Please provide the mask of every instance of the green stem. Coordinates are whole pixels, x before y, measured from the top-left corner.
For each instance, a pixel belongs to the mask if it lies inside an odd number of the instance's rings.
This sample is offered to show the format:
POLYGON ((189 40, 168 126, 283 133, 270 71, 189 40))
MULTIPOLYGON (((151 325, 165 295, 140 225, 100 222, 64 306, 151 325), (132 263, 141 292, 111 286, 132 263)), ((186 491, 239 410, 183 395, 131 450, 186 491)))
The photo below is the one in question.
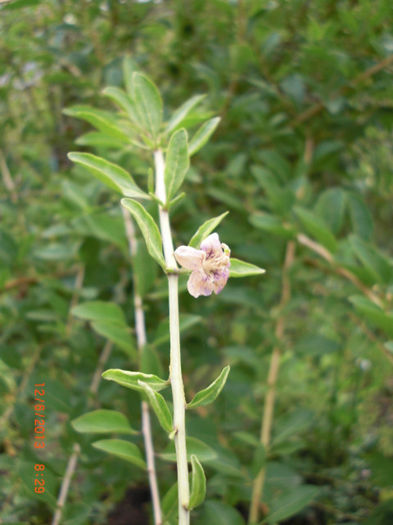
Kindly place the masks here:
MULTIPOLYGON (((178 277, 177 273, 168 274, 169 306, 170 332, 170 378, 172 391, 174 414, 174 428, 175 432, 174 439, 176 452, 178 483, 178 495, 179 525, 190 525, 190 514, 188 509, 189 501, 189 485, 186 443, 185 410, 186 406, 181 366, 180 336, 179 327, 178 284, 178 277)), ((177 265, 174 255, 173 244, 168 211, 159 206, 160 225, 165 259, 168 270, 177 270, 177 265)), ((165 167, 162 150, 154 151, 156 186, 156 197, 166 203, 166 195, 164 175, 165 167)))

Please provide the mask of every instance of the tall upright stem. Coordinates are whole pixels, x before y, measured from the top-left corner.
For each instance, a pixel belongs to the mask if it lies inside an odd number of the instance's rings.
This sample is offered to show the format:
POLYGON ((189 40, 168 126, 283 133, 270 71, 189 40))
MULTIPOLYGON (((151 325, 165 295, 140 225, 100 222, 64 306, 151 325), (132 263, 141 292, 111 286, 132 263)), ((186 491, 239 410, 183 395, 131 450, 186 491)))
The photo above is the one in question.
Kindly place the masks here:
MULTIPOLYGON (((176 453, 178 482, 178 499, 179 525, 190 525, 190 514, 188 509, 189 501, 189 487, 186 443, 185 412, 186 407, 181 366, 180 338, 179 327, 178 284, 177 264, 174 255, 173 244, 168 211, 160 205, 159 212, 160 226, 165 259, 168 270, 174 270, 174 274, 168 274, 169 306, 170 334, 170 377, 172 392, 174 412, 174 427, 175 433, 174 437, 176 453)), ((154 151, 155 170, 156 196, 162 203, 166 203, 166 194, 164 174, 165 167, 163 154, 161 150, 154 151)))
MULTIPOLYGON (((155 465, 154 450, 151 427, 149 407, 147 401, 142 401, 141 406, 142 424, 142 428, 149 481, 155 525, 162 525, 162 516, 157 478, 155 465)), ((142 299, 139 293, 136 273, 133 271, 134 291, 134 302, 135 326, 138 350, 141 358, 147 341, 145 322, 142 299)), ((130 215, 122 206, 122 209, 126 233, 129 245, 130 254, 132 259, 137 255, 137 244, 134 225, 130 215)))
MULTIPOLYGON (((281 353, 280 343, 284 334, 284 319, 282 311, 290 299, 290 282, 288 272, 293 262, 295 251, 295 245, 294 241, 289 241, 287 245, 282 274, 282 285, 280 305, 281 312, 277 320, 275 331, 276 338, 279 343, 273 350, 270 363, 267 382, 267 391, 262 419, 261 426, 260 441, 267 450, 270 442, 271 431, 273 420, 276 389, 281 353)), ((260 505, 262 496, 266 473, 266 469, 264 466, 258 474, 254 481, 249 516, 249 525, 253 525, 258 522, 260 505)))

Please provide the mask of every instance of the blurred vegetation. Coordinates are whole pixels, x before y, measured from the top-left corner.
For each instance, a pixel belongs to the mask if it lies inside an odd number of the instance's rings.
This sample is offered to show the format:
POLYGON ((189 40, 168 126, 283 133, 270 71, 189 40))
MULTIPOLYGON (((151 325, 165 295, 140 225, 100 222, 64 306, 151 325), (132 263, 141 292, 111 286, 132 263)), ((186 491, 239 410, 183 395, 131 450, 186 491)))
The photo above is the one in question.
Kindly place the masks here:
MULTIPOLYGON (((391 240, 393 184, 393 5, 391 0, 174 1, 16 0, 0 5, 0 121, 1 125, 0 170, 2 177, 0 239, 0 386, 2 397, 0 470, 1 516, 4 523, 48 524, 52 518, 60 485, 75 442, 82 450, 64 512, 64 524, 149 523, 150 507, 146 473, 91 447, 93 437, 75 432, 70 422, 92 407, 119 409, 137 429, 140 423, 139 396, 103 382, 94 396, 88 392, 106 338, 69 313, 72 306, 87 300, 113 301, 121 306, 129 326, 133 326, 132 279, 123 222, 117 197, 83 170, 69 165, 67 151, 81 149, 100 153, 127 168, 143 186, 147 175, 146 162, 127 144, 120 148, 98 141, 88 124, 65 115, 63 109, 77 105, 113 111, 112 103, 100 93, 108 85, 124 87, 123 60, 126 55, 132 68, 147 73, 161 89, 167 108, 174 109, 194 94, 206 93, 202 108, 193 112, 188 123, 191 128, 210 116, 221 115, 221 123, 210 143, 195 156, 185 184, 186 197, 177 204, 173 217, 176 244, 186 244, 202 221, 230 210, 219 229, 221 240, 231 246, 232 255, 266 268, 266 277, 230 281, 221 295, 195 300, 183 292, 180 303, 186 326, 183 337, 185 387, 189 397, 216 377, 225 363, 233 367, 226 386, 214 406, 188 414, 188 433, 208 445, 201 453, 208 479, 208 501, 195 512, 194 524, 246 524, 253 479, 266 461, 266 481, 260 508, 270 523, 390 525, 393 521, 393 377, 393 246, 391 240), (263 459, 258 443, 264 402, 272 389, 267 380, 273 354, 279 360, 272 437, 263 459), (33 449, 34 410, 33 384, 46 382, 46 449, 33 449), (46 495, 33 494, 34 463, 46 463, 46 495)), ((168 367, 168 343, 163 336, 167 319, 166 280, 156 268, 142 260, 148 339, 163 371, 168 367)), ((154 421, 160 491, 164 496, 176 480, 174 465, 161 456, 169 443, 154 421)), ((115 342, 108 366, 133 369, 129 352, 115 342)), ((171 494, 164 499, 164 511, 171 516, 171 494)), ((141 447, 141 437, 129 438, 141 447)))

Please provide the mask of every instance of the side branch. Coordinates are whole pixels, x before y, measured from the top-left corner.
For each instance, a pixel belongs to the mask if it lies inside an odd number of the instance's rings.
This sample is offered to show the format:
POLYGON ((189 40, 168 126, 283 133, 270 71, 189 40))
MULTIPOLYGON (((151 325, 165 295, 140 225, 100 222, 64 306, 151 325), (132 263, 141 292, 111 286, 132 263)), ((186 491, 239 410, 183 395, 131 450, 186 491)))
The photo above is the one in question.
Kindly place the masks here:
MULTIPOLYGON (((142 421, 142 434, 143 434, 149 482, 150 487, 155 525, 162 525, 162 515, 154 454, 154 445, 152 435, 149 406, 147 401, 142 401, 141 405, 142 421)), ((142 299, 139 294, 138 287, 137 276, 134 270, 133 274, 134 294, 134 304, 135 326, 138 350, 141 358, 147 341, 145 322, 142 299)), ((134 224, 129 213, 122 207, 122 210, 131 259, 135 257, 137 253, 137 243, 134 224)))

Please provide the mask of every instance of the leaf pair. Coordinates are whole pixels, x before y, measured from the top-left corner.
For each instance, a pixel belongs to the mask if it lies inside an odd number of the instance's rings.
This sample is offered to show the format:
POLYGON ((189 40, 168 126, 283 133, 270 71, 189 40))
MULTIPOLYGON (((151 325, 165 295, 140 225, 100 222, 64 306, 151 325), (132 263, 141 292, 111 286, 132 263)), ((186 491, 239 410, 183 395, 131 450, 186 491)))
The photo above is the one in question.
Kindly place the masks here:
POLYGON ((105 379, 114 381, 122 386, 138 391, 145 394, 162 427, 169 435, 173 430, 172 416, 164 397, 158 391, 168 386, 168 382, 153 374, 147 374, 140 372, 135 372, 118 369, 109 369, 101 375, 105 379))
POLYGON ((134 341, 129 328, 126 322, 123 312, 119 306, 114 303, 102 301, 89 301, 80 304, 72 308, 72 314, 81 319, 90 321, 93 329, 99 334, 118 346, 129 356, 136 357, 136 349, 134 341))
MULTIPOLYGON (((76 432, 97 434, 98 433, 137 434, 138 432, 131 427, 126 417, 119 412, 111 410, 99 409, 82 415, 72 421, 72 425, 76 432)), ((139 468, 146 469, 146 464, 138 447, 133 443, 119 439, 106 439, 93 442, 93 447, 114 455, 133 464, 139 468)))
POLYGON ((124 110, 128 117, 138 130, 145 134, 156 143, 158 138, 161 127, 163 114, 163 104, 160 93, 154 83, 146 76, 135 71, 132 75, 130 85, 130 95, 120 89, 115 87, 109 87, 105 89, 103 93, 115 102, 120 108, 124 110))

